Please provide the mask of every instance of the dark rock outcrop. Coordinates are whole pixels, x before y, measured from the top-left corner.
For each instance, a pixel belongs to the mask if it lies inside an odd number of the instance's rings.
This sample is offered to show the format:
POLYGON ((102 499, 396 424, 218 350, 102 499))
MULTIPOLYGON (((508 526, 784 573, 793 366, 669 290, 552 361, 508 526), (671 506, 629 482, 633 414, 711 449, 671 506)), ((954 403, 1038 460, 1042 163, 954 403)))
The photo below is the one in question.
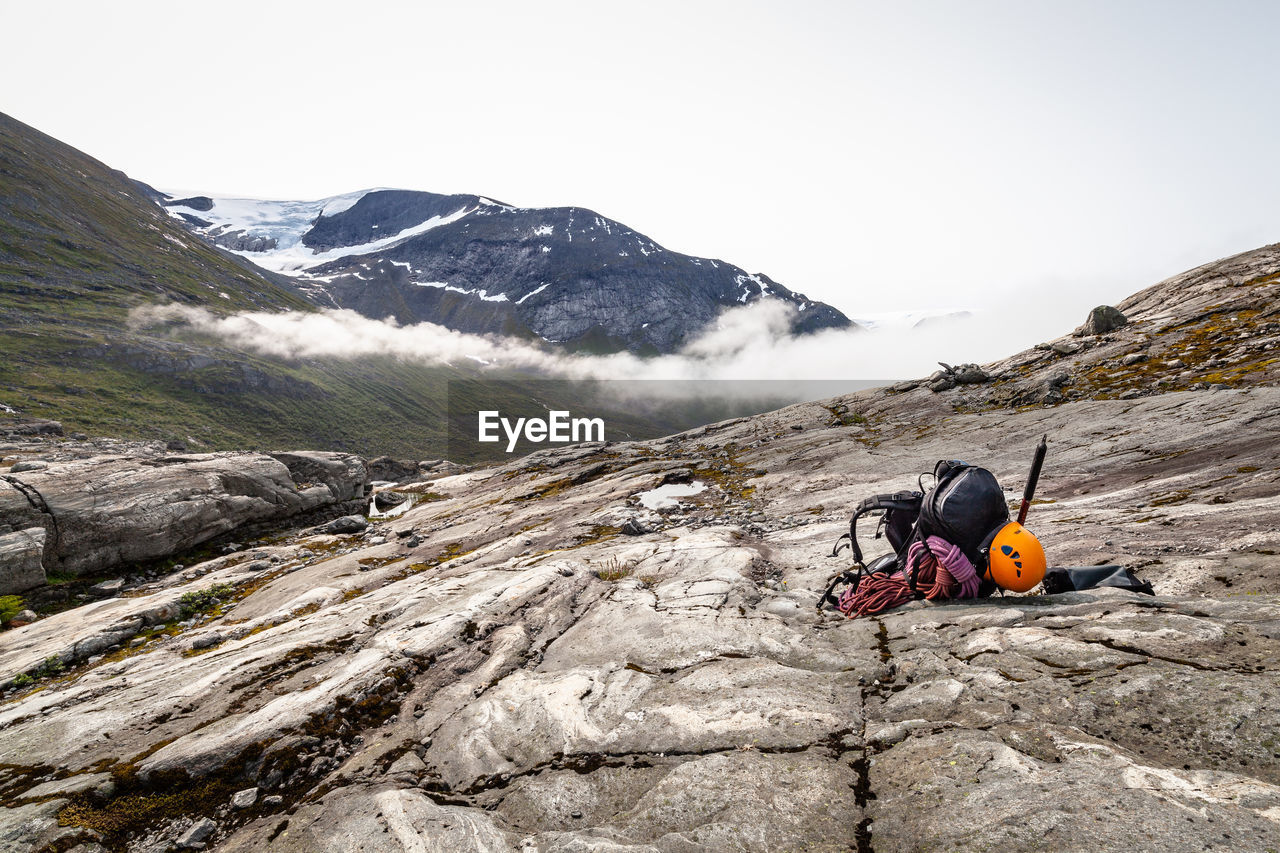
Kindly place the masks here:
POLYGON ((1128 321, 1125 315, 1113 306, 1102 305, 1094 308, 1091 312, 1089 317, 1079 331, 1083 335, 1096 335, 1108 333, 1124 326, 1128 321))

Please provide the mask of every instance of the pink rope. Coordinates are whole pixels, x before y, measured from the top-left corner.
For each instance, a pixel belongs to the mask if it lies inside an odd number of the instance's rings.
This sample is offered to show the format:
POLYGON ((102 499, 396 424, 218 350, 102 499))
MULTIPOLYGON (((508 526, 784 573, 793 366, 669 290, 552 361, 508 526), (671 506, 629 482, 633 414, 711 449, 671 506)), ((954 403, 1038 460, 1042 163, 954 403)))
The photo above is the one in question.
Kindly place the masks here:
POLYGON ((915 541, 909 547, 907 561, 909 567, 916 566, 918 558, 920 569, 917 576, 917 587, 923 587, 929 575, 934 577, 928 589, 922 589, 926 598, 932 600, 943 599, 972 598, 977 597, 980 584, 975 568, 959 547, 937 536, 930 536, 925 542, 915 541))

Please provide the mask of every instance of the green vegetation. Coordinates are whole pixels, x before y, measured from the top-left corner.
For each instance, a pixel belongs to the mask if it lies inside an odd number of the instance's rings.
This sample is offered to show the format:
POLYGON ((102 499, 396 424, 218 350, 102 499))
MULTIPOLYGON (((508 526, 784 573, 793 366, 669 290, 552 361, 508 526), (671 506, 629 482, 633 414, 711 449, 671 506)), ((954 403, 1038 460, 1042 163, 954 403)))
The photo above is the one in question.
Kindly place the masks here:
POLYGON ((47 657, 45 660, 35 672, 37 678, 53 677, 61 674, 65 671, 66 666, 62 659, 55 655, 47 657))
POLYGON ((198 614, 210 612, 216 609, 227 599, 231 598, 235 593, 235 589, 229 584, 218 584, 205 589, 186 593, 180 598, 180 610, 182 619, 189 618, 198 614))
POLYGON ((6 625, 19 613, 25 609, 25 602, 21 597, 13 595, 0 596, 0 622, 6 625))

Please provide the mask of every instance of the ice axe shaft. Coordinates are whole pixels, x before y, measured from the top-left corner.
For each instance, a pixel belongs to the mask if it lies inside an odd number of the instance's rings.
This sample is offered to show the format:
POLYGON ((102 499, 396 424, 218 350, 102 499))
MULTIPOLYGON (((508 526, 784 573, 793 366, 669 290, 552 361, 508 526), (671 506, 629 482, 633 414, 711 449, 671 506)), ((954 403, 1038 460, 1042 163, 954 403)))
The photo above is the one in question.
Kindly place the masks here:
POLYGON ((1028 479, 1025 488, 1017 520, 1020 525, 1024 524, 1032 502, 1047 450, 1047 433, 1042 438, 1036 449, 1028 479))

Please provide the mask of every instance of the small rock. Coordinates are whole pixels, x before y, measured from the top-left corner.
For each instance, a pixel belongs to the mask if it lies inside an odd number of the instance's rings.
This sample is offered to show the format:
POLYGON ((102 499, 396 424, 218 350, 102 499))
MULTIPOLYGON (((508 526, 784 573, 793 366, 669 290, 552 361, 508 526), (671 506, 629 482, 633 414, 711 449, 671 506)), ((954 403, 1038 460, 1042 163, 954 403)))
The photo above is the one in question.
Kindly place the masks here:
POLYGON ((96 584, 89 589, 89 593, 101 597, 109 597, 118 594, 125 582, 123 578, 115 578, 96 584))
POLYGON ((1144 353, 1131 353, 1124 356, 1121 360, 1122 365, 1127 366, 1131 366, 1143 362, 1147 360, 1147 355, 1144 353))
POLYGON ((35 612, 29 609, 24 609, 14 616, 8 623, 11 628, 16 628, 36 622, 39 617, 35 612))
POLYGON ((252 787, 240 791, 234 794, 231 800, 232 807, 236 809, 244 809, 252 807, 257 801, 259 791, 257 787, 252 787))
POLYGON ((940 393, 954 389, 956 385, 955 378, 949 374, 945 374, 933 380, 928 385, 929 390, 935 393, 940 393))
POLYGON ((177 840, 178 847, 193 849, 203 848, 205 842, 217 829, 216 824, 208 818, 201 818, 177 840))
POLYGON ((570 577, 574 575, 574 569, 567 567, 561 567, 558 571, 560 575, 566 577, 570 577))
POLYGON ((1079 352, 1082 348, 1081 344, 1074 341, 1061 341, 1050 344, 1050 349, 1055 352, 1061 355, 1070 355, 1079 352))
POLYGON ((271 796, 264 797, 262 801, 263 805, 267 807, 275 807, 283 804, 283 797, 279 795, 269 795, 271 796))
POLYGON ((224 641, 223 635, 216 631, 212 631, 197 638, 192 642, 191 647, 194 651, 213 647, 224 641))
POLYGON ((416 548, 421 545, 422 541, 418 536, 411 536, 403 542, 403 545, 408 548, 416 548))
POLYGON ((250 571, 265 571, 270 569, 273 565, 267 560, 255 560, 247 564, 246 569, 250 571))
POLYGON ((1141 395, 1140 391, 1136 389, 1129 389, 1119 395, 1118 399, 1125 400, 1135 399, 1141 395))
POLYGON ((359 516, 352 515, 339 518, 324 526, 324 532, 339 534, 348 534, 361 532, 368 528, 369 524, 367 520, 359 516))
POLYGON ((1166 362, 1165 366, 1169 369, 1176 370, 1184 368, 1187 365, 1180 359, 1176 359, 1166 362))
POLYGON ((635 518, 630 518, 621 526, 621 532, 626 535, 636 536, 645 535, 652 532, 650 528, 635 518))
POLYGON ((800 607, 796 601, 788 598, 774 598, 767 603, 764 608, 766 612, 783 617, 796 615, 799 611, 800 607))
POLYGON ((49 463, 41 460, 28 460, 15 463, 10 470, 10 473, 30 472, 46 470, 49 466, 49 463))

